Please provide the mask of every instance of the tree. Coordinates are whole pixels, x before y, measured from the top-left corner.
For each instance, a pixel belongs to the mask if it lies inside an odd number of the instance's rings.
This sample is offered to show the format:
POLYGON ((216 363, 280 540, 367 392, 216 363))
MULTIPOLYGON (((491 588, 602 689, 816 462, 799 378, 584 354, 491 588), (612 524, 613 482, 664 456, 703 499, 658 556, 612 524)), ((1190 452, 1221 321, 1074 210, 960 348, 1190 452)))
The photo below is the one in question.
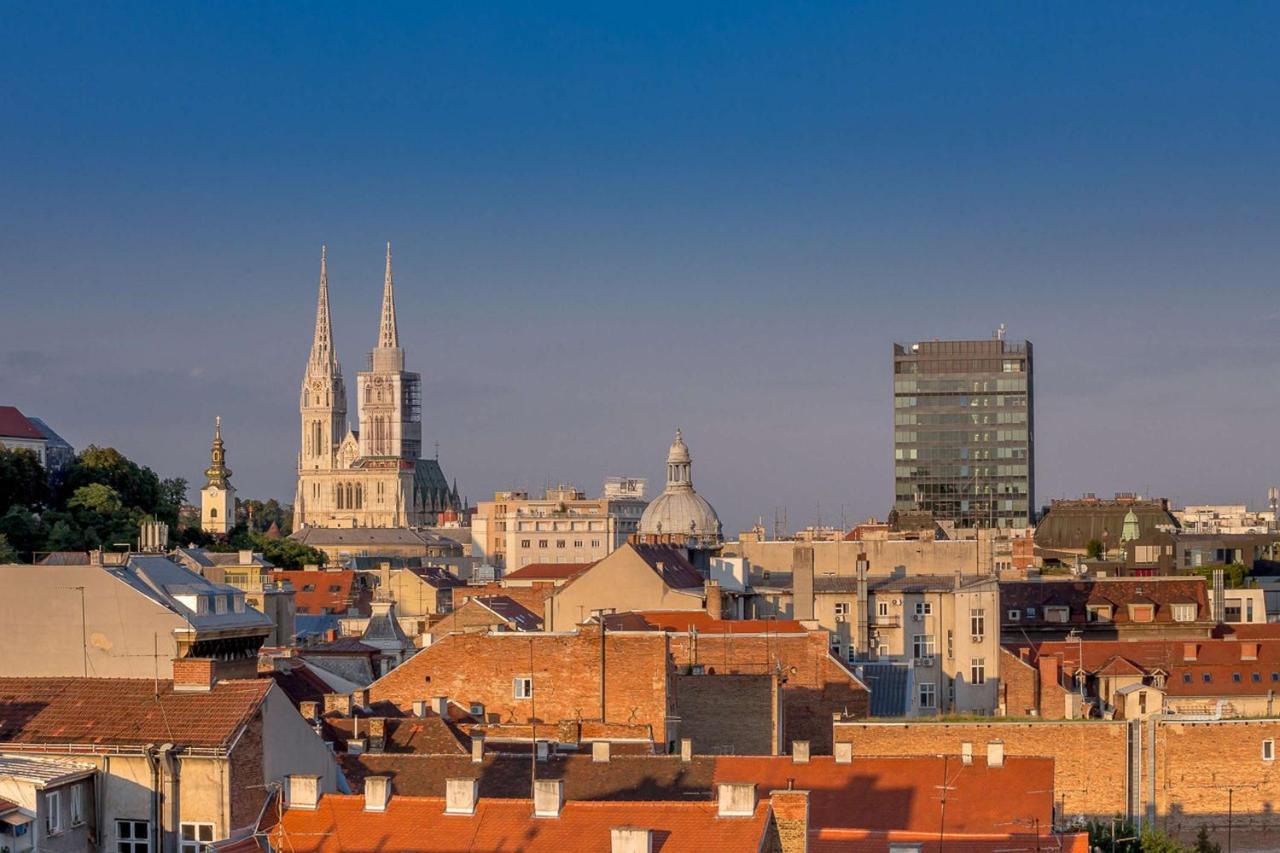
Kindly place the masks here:
POLYGON ((9 543, 7 538, 4 534, 0 534, 0 564, 14 563, 18 562, 18 552, 9 543))
POLYGON ((20 556, 30 557, 32 553, 43 548, 44 532, 40 518, 25 506, 13 505, 0 519, 0 535, 4 536, 11 547, 17 551, 20 556))
POLYGON ((0 514, 6 513, 12 506, 43 507, 49 500, 47 474, 35 452, 26 448, 10 449, 0 447, 0 514))
POLYGON ((1141 835, 1141 853, 1191 853, 1187 848, 1165 833, 1157 830, 1144 830, 1141 835))
POLYGON ((1210 840, 1207 828, 1203 823, 1198 830, 1195 843, 1192 849, 1196 853, 1221 853, 1221 845, 1210 840))
MULTIPOLYGON (((63 485, 63 497, 67 499, 82 487, 96 483, 108 486, 115 490, 126 507, 139 508, 143 513, 164 517, 161 512, 162 492, 160 479, 151 469, 138 465, 113 448, 101 448, 91 444, 77 459, 68 472, 63 485)), ((176 523, 176 514, 172 519, 162 518, 176 523)))
POLYGON ((85 541, 83 535, 79 530, 73 527, 71 522, 65 519, 59 519, 51 525, 45 544, 44 549, 51 552, 60 551, 86 550, 85 541))
POLYGON ((1103 543, 1097 539, 1090 539, 1086 545, 1086 555, 1088 559, 1101 559, 1103 556, 1103 543))

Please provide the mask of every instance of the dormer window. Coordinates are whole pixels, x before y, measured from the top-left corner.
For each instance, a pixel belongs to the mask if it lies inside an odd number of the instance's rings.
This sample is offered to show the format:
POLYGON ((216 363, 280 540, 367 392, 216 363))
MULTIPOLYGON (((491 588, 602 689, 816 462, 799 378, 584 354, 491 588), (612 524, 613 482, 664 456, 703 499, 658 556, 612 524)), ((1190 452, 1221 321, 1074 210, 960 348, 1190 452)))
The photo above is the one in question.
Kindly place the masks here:
POLYGON ((214 596, 215 614, 222 615, 227 612, 227 596, 219 595, 214 596))
POLYGON ((1070 608, 1062 605, 1052 605, 1044 607, 1044 617, 1047 622, 1065 623, 1069 620, 1070 608))
POLYGON ((1141 604, 1129 604, 1129 617, 1132 622, 1154 622, 1154 605, 1147 603, 1141 604))
POLYGON ((1087 606, 1088 622, 1111 622, 1114 614, 1111 605, 1099 604, 1087 606))
POLYGON ((1174 621, 1181 622, 1189 622, 1194 621, 1196 614, 1196 605, 1188 603, 1177 603, 1172 605, 1172 613, 1174 621))

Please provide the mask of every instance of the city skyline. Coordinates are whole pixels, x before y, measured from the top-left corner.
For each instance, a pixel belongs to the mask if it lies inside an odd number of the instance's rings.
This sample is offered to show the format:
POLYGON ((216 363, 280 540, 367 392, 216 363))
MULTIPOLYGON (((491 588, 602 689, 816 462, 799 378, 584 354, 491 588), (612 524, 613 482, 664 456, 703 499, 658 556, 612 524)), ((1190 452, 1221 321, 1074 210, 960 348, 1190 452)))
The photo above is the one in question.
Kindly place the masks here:
POLYGON ((1204 10, 1130 6, 1075 20, 1023 8, 997 18, 938 7, 927 13, 873 6, 800 12, 757 8, 730 16, 656 8, 650 17, 544 10, 530 16, 264 11, 251 25, 190 8, 130 19, 85 6, 72 26, 50 10, 14 11, 0 64, 14 84, 0 94, 0 115, 25 131, 0 141, 8 173, 0 269, 7 310, 0 314, 0 398, 55 425, 74 445, 107 444, 197 489, 214 415, 220 414, 239 495, 290 500, 295 480, 297 379, 311 336, 318 247, 328 243, 337 351, 351 371, 375 340, 383 242, 395 244, 401 335, 423 380, 423 456, 438 442, 449 474, 473 503, 496 489, 570 480, 593 494, 606 474, 644 475, 655 495, 672 430, 681 426, 699 455, 697 485, 721 514, 727 534, 784 506, 792 528, 816 521, 884 515, 893 501, 890 342, 991 336, 996 322, 1037 345, 1037 500, 1134 490, 1186 502, 1263 502, 1276 477, 1265 465, 1277 403, 1267 397, 1276 339, 1277 118, 1265 105, 1276 73, 1276 11, 1262 7, 1204 10))

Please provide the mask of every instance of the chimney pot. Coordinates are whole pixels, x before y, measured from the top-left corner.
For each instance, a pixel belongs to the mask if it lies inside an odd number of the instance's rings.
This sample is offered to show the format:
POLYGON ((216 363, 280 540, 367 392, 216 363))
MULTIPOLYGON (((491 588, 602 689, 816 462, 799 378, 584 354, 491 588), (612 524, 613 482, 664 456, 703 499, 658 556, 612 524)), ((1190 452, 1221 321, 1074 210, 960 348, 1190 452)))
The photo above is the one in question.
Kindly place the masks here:
POLYGON ((534 784, 534 813, 536 817, 558 817, 563 805, 563 779, 537 779, 534 784))
POLYGON ((792 751, 793 763, 800 764, 804 764, 809 763, 810 753, 810 742, 806 740, 798 740, 792 742, 792 751))
POLYGON ((848 764, 852 763, 853 751, 853 744, 849 741, 842 741, 834 743, 834 761, 838 764, 848 764))
POLYGON ((592 759, 594 763, 609 763, 611 756, 611 745, 609 741, 592 741, 592 759))
POLYGON ((365 778, 364 784, 365 802, 365 810, 372 812, 382 812, 386 811, 391 795, 391 778, 386 776, 370 776, 365 778))
POLYGON ((756 784, 751 782, 738 783, 732 782, 722 782, 717 785, 718 815, 722 817, 737 817, 754 815, 756 804, 756 784))
POLYGON ((450 814, 462 814, 469 815, 474 814, 478 796, 479 781, 475 779, 446 779, 446 804, 445 813, 450 814))

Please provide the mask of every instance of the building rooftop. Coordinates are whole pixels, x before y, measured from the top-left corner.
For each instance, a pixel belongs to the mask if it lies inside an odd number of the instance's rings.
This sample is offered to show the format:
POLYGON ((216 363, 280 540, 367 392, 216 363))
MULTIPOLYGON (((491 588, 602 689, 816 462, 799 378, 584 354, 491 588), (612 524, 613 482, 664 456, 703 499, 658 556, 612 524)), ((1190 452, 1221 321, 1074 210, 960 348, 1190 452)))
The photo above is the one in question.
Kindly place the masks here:
POLYGON ((696 631, 704 635, 787 634, 804 634, 809 631, 800 621, 780 619, 715 619, 704 611, 645 611, 607 614, 604 621, 608 630, 646 630, 680 632, 696 631))
POLYGON ((509 622, 514 622, 518 630, 531 631, 540 630, 543 624, 543 618, 507 595, 475 597, 471 600, 493 612, 498 617, 509 622))
POLYGON ((1199 577, 1147 577, 1143 578, 1103 578, 1084 580, 1053 580, 1000 582, 1002 624, 1054 628, 1067 625, 1089 625, 1103 628, 1113 625, 1149 624, 1160 625, 1176 624, 1172 604, 1193 604, 1196 609, 1193 621, 1210 620, 1205 580, 1199 577), (1128 609, 1131 604, 1154 604, 1153 622, 1139 623, 1131 618, 1128 609), (1109 605, 1113 607, 1111 622, 1090 622, 1088 611, 1090 605, 1109 605), (1045 606, 1067 607, 1069 611, 1066 623, 1046 619, 1045 606), (1015 619, 1010 619, 1010 614, 1016 611, 1020 615, 1015 619))
POLYGON ((0 438, 12 438, 36 441, 46 441, 46 435, 21 413, 15 406, 0 406, 0 438))
POLYGON ((0 778, 10 778, 34 784, 41 787, 50 784, 55 784, 95 773, 97 768, 94 764, 41 757, 31 757, 16 755, 0 755, 0 778))
POLYGON ((0 678, 0 750, 17 745, 75 745, 77 749, 99 747, 141 747, 149 744, 172 743, 187 747, 226 748, 257 710, 273 685, 266 679, 221 681, 207 692, 175 690, 170 680, 98 678, 0 678))
POLYGON ((582 573, 593 565, 589 563, 531 563, 516 570, 505 573, 503 578, 509 580, 532 581, 552 581, 570 578, 582 573))

